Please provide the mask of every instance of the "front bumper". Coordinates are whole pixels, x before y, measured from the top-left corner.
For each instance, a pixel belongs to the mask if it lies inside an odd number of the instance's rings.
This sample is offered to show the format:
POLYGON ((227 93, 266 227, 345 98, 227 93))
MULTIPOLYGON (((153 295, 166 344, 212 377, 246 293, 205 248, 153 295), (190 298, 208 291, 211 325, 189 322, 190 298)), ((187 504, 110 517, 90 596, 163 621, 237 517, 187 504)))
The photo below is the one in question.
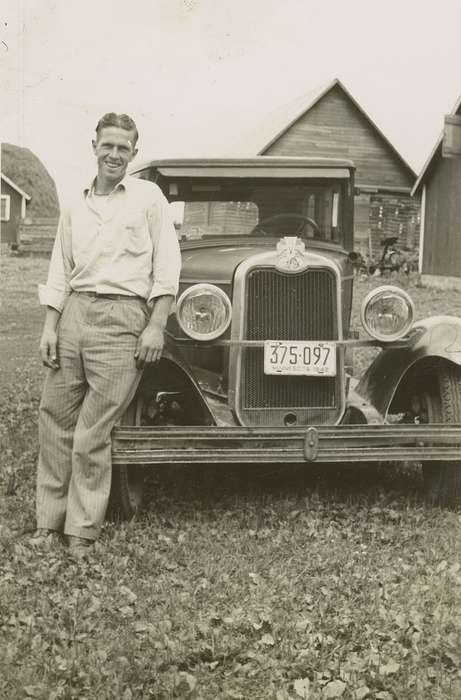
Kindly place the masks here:
POLYGON ((440 424, 406 425, 342 425, 301 428, 257 428, 204 426, 194 427, 134 427, 120 426, 115 428, 112 435, 112 463, 117 464, 220 463, 270 463, 399 461, 403 460, 430 461, 461 460, 461 424, 444 425, 440 424))

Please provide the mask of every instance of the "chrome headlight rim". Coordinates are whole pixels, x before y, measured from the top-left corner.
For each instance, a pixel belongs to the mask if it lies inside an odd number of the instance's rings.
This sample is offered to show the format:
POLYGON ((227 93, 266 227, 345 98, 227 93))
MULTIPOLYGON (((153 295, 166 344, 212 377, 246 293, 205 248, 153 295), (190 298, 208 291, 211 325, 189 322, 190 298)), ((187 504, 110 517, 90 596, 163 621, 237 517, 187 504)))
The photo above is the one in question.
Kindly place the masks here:
POLYGON ((230 325, 232 320, 232 304, 227 294, 222 289, 215 285, 210 283, 198 283, 192 285, 183 291, 176 303, 176 317, 181 330, 190 338, 204 342, 213 340, 223 335, 230 325), (219 299, 223 301, 228 313, 228 317, 226 323, 214 331, 205 334, 194 331, 184 325, 181 318, 181 310, 184 303, 191 294, 199 293, 206 292, 215 294, 219 299))
POLYGON ((370 336, 382 342, 392 342, 400 339, 407 335, 413 324, 414 320, 414 303, 410 295, 403 289, 394 285, 382 285, 368 292, 362 303, 360 315, 362 326, 370 336), (381 296, 384 293, 388 293, 400 298, 406 302, 408 313, 407 319, 405 324, 399 332, 391 334, 380 333, 373 329, 371 329, 366 320, 366 314, 369 306, 375 297, 381 296))

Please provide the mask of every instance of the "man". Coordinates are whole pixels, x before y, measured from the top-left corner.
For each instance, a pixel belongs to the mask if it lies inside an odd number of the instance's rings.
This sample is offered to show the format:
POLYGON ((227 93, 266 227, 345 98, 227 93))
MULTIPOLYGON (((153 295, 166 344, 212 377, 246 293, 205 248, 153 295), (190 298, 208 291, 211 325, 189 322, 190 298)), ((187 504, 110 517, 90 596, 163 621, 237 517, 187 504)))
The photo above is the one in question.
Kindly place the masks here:
POLYGON ((40 449, 37 476, 37 529, 31 541, 37 545, 54 539, 57 533, 64 533, 70 548, 79 554, 98 538, 108 503, 111 481, 111 430, 133 398, 145 364, 158 362, 162 353, 165 325, 178 287, 180 256, 176 233, 168 213, 168 204, 160 189, 152 183, 127 176, 127 167, 136 155, 137 127, 130 117, 109 112, 98 122, 93 148, 97 163, 97 177, 61 215, 50 264, 47 284, 39 287, 40 303, 47 308, 40 348, 43 363, 49 368, 44 387, 39 416, 40 449))

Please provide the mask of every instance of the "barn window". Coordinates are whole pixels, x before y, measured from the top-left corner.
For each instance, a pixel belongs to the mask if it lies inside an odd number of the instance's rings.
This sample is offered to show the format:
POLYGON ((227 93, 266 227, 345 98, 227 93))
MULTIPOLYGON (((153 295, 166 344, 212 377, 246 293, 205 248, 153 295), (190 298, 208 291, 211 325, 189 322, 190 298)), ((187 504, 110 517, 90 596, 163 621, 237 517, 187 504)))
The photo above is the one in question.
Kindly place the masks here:
POLYGON ((9 221, 10 217, 10 195, 1 195, 1 199, 0 218, 1 221, 9 221))

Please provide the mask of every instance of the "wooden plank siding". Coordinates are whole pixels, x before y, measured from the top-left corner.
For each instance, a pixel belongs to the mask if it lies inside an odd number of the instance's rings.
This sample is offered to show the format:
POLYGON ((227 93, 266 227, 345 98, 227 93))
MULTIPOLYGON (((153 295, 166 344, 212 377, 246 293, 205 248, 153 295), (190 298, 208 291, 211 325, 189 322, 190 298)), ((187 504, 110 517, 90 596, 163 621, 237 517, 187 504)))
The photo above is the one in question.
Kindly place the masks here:
POLYGON ((38 217, 32 220, 28 218, 20 223, 20 233, 19 240, 22 252, 26 253, 43 254, 50 254, 52 250, 57 230, 58 222, 58 217, 38 217))
MULTIPOLYGON (((442 289, 461 289, 461 156, 454 153, 454 142, 444 143, 444 135, 442 131, 423 167, 412 190, 412 196, 422 196, 423 207, 422 216, 421 244, 419 266, 423 284, 442 289), (450 152, 451 157, 444 157, 444 151, 450 152)), ((460 94, 452 111, 444 120, 458 125, 461 118, 461 96, 460 94)))
POLYGON ((426 183, 426 196, 424 234, 424 245, 422 273, 430 275, 441 275, 453 277, 461 277, 461 158, 445 159, 440 158, 428 177, 426 183))
POLYGON ((414 185, 414 177, 404 163, 397 158, 395 154, 373 125, 349 98, 340 85, 336 85, 304 114, 284 133, 262 153, 266 155, 309 156, 342 157, 352 159, 356 167, 356 183, 383 187, 410 188, 414 185))
POLYGON ((10 204, 9 221, 1 221, 1 242, 4 244, 14 244, 18 243, 19 235, 19 229, 21 218, 21 210, 22 198, 20 194, 6 182, 2 178, 1 185, 1 194, 6 195, 10 197, 10 204))
POLYGON ((352 160, 356 167, 355 180, 356 186, 366 186, 371 188, 358 194, 355 203, 355 249, 372 258, 380 257, 382 250, 380 241, 390 236, 398 236, 402 247, 413 249, 417 241, 419 226, 419 201, 410 198, 410 191, 416 176, 374 124, 361 109, 340 82, 336 81, 316 102, 309 107, 283 131, 262 149, 261 155, 310 156, 345 158, 352 160))

